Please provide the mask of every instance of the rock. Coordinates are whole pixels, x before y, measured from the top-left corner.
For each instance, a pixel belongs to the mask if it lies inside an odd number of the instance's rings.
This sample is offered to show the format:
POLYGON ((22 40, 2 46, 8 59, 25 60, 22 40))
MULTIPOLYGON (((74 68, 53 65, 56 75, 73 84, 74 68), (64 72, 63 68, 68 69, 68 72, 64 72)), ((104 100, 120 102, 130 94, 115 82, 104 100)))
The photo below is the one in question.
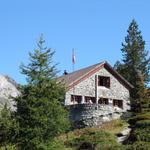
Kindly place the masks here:
POLYGON ((7 102, 7 106, 12 110, 15 110, 14 104, 15 104, 13 100, 13 98, 17 97, 20 93, 18 89, 17 88, 18 84, 11 78, 8 76, 0 75, 0 108, 2 108, 7 102))
POLYGON ((127 127, 125 128, 124 129, 121 133, 123 136, 124 134, 124 136, 129 134, 131 130, 131 128, 127 127))
POLYGON ((118 135, 117 141, 119 142, 117 143, 123 143, 125 141, 131 130, 131 128, 129 127, 125 127, 118 135))
POLYGON ((126 140, 126 136, 122 136, 118 137, 117 141, 119 142, 117 143, 121 143, 126 140))

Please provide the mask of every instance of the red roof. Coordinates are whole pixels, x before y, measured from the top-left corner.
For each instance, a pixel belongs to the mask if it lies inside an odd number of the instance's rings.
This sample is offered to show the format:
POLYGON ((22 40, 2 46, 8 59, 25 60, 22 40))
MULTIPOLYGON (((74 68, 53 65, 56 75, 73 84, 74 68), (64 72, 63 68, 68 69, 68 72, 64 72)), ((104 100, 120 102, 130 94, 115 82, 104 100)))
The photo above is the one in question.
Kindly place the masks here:
POLYGON ((129 89, 133 88, 133 86, 118 73, 105 61, 91 66, 90 66, 76 71, 68 74, 66 75, 64 75, 58 78, 58 81, 61 81, 63 83, 70 89, 75 85, 76 85, 87 78, 92 75, 98 71, 102 68, 104 68, 108 71, 115 77, 117 78, 119 82, 120 82, 126 87, 129 89))

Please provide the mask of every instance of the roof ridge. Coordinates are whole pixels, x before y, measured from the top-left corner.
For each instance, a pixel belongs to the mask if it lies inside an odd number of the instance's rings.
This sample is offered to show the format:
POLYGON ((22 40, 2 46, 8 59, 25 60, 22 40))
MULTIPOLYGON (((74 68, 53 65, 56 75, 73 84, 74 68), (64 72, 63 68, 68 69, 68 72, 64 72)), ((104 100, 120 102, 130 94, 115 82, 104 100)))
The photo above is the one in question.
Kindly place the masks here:
POLYGON ((65 75, 62 75, 57 78, 61 78, 61 77, 70 75, 83 70, 86 69, 90 68, 91 66, 91 68, 95 66, 95 67, 101 65, 99 64, 104 64, 108 62, 106 61, 102 61, 102 62, 94 64, 94 65, 87 66, 87 67, 76 70, 65 75))

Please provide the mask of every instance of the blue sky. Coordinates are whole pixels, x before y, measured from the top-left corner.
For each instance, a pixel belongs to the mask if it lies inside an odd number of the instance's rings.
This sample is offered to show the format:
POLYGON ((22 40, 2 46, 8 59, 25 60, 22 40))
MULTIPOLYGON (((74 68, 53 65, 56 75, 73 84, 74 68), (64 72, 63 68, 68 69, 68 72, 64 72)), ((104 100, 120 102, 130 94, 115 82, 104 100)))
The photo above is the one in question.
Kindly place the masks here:
POLYGON ((0 18, 1 22, 0 29, 0 73, 9 75, 19 83, 25 83, 25 76, 20 73, 19 67, 21 62, 28 63, 28 52, 33 51, 36 47, 36 43, 41 33, 43 33, 48 47, 53 48, 56 52, 54 57, 54 61, 60 64, 56 67, 61 71, 60 74, 66 69, 70 73, 72 70, 71 55, 73 47, 75 50, 77 60, 75 65, 75 69, 78 69, 106 60, 112 65, 118 60, 122 58, 120 48, 121 50, 121 44, 124 40, 124 38, 127 34, 127 29, 132 19, 136 20, 139 26, 139 28, 142 32, 143 38, 146 42, 146 49, 150 51, 150 7, 150 0, 12 0, 0 0, 0 18))

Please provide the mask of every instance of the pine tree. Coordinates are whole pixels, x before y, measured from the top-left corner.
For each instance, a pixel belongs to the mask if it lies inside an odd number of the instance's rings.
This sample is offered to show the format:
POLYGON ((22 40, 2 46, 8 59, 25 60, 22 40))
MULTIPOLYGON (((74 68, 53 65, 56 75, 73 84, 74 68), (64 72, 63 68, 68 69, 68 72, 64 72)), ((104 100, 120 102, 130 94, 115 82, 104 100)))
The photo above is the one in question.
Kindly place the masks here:
POLYGON ((54 54, 53 50, 43 46, 45 42, 42 36, 37 44, 38 48, 34 52, 29 54, 30 58, 30 63, 26 66, 21 64, 21 70, 23 74, 27 76, 27 85, 22 88, 22 95, 16 99, 17 104, 17 108, 16 117, 20 127, 18 138, 18 144, 20 149, 27 150, 31 149, 36 150, 40 149, 41 150, 47 149, 49 142, 56 136, 61 133, 67 130, 69 125, 68 117, 68 113, 61 104, 61 102, 64 98, 65 88, 55 80, 57 71, 56 73, 55 65, 52 65, 52 58, 54 54))
POLYGON ((144 106, 144 103, 148 103, 148 98, 147 87, 150 80, 150 76, 149 72, 150 68, 150 58, 148 58, 148 51, 145 50, 145 41, 144 41, 140 30, 139 32, 138 26, 135 20, 132 20, 127 31, 128 33, 126 37, 125 36, 125 41, 126 42, 122 43, 122 49, 121 49, 123 56, 122 62, 117 61, 114 67, 118 72, 134 86, 134 88, 131 92, 131 103, 133 110, 133 111, 140 112, 142 111, 142 107, 144 106))
POLYGON ((7 104, 6 103, 0 112, 0 146, 6 147, 5 148, 6 150, 9 146, 10 144, 11 146, 14 140, 14 138, 18 128, 17 129, 17 125, 12 115, 12 113, 8 107, 7 108, 7 104))

